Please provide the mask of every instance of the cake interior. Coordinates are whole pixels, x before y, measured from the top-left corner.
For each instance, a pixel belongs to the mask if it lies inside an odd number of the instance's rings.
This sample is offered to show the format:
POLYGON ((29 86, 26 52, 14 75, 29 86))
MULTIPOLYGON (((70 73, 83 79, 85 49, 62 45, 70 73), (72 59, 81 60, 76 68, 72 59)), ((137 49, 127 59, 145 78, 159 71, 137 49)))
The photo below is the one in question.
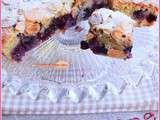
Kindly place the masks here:
POLYGON ((120 45, 113 42, 113 41, 115 41, 112 37, 104 35, 103 40, 107 40, 108 43, 107 44, 109 46, 113 46, 111 47, 106 47, 106 43, 105 44, 100 41, 97 35, 94 35, 96 36, 91 39, 87 41, 82 41, 81 44, 81 49, 85 50, 87 49, 91 49, 91 51, 95 54, 97 54, 107 56, 109 50, 112 49, 113 49, 124 52, 125 55, 126 53, 126 58, 123 59, 128 59, 132 57, 132 56, 131 52, 133 47, 132 44, 128 46, 120 46, 120 45), (111 40, 112 42, 110 42, 111 40))

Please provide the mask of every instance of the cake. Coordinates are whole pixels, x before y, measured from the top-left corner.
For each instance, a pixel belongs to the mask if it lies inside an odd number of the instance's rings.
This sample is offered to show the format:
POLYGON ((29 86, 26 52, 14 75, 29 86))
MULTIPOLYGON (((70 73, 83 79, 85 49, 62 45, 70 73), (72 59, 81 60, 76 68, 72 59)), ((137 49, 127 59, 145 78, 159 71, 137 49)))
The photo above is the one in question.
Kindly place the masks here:
MULTIPOLYGON (((149 26, 153 25, 157 18, 158 13, 158 9, 155 4, 155 3, 152 2, 148 3, 144 1, 146 0, 90 0, 92 1, 92 5, 91 2, 87 2, 84 4, 80 4, 83 6, 81 7, 80 7, 83 12, 83 19, 88 19, 95 10, 101 8, 108 8, 114 11, 118 11, 122 12, 131 17, 136 21, 138 27, 139 26, 149 26)), ((80 0, 78 1, 83 1, 81 0, 80 0)))
POLYGON ((54 34, 57 29, 63 29, 64 27, 68 27, 76 24, 76 18, 73 18, 71 14, 71 10, 74 3, 74 1, 72 0, 61 1, 57 0, 53 0, 42 4, 41 2, 34 2, 27 5, 24 2, 24 8, 18 9, 16 14, 13 16, 17 16, 17 19, 14 24, 2 28, 2 42, 3 46, 2 48, 3 54, 9 58, 14 60, 18 62, 19 61, 21 61, 26 52, 34 48, 40 44, 45 41, 53 34, 54 34))
POLYGON ((4 55, 10 59, 14 60, 18 62, 21 61, 26 52, 31 50, 39 45, 43 42, 47 40, 54 34, 56 30, 60 29, 64 30, 72 26, 76 25, 78 19, 80 20, 79 14, 83 12, 83 18, 85 19, 89 17, 85 14, 92 14, 86 10, 90 7, 94 7, 93 10, 103 7, 101 3, 103 1, 96 3, 98 2, 93 2, 93 0, 49 0, 45 2, 37 1, 30 1, 26 3, 22 3, 20 8, 16 11, 14 7, 12 10, 12 5, 16 3, 12 3, 10 10, 8 10, 8 5, 9 7, 11 3, 8 2, 4 0, 2 6, 3 11, 7 13, 2 15, 2 21, 2 42, 3 46, 2 49, 3 55, 4 55))
POLYGON ((118 11, 113 11, 109 9, 104 8, 100 8, 102 9, 99 9, 94 12, 93 13, 89 19, 90 29, 88 34, 86 35, 85 39, 86 40, 81 42, 81 47, 82 49, 86 49, 90 48, 95 54, 99 54, 116 58, 119 58, 126 59, 131 57, 132 43, 132 33, 135 22, 135 21, 125 14, 118 11))
MULTIPOLYGON (((145 10, 149 7, 154 5, 147 4, 145 7, 146 9, 141 9, 143 6, 143 4, 135 4, 138 6, 136 10, 132 12, 130 9, 125 10, 118 7, 118 3, 123 6, 122 0, 46 0, 40 1, 42 0, 25 3, 24 2, 18 3, 18 2, 23 0, 14 1, 14 3, 10 2, 3 0, 2 5, 2 11, 6 12, 2 17, 2 52, 6 57, 10 59, 18 62, 22 60, 23 56, 29 51, 34 48, 38 46, 42 43, 47 40, 58 30, 65 30, 70 27, 76 25, 77 22, 88 19, 95 10, 102 8, 107 8, 124 12, 128 15, 132 16, 132 18, 136 20, 139 26, 145 26, 144 21, 145 23, 147 19, 147 25, 152 25, 156 18, 157 13, 157 9, 155 6, 154 8, 156 12, 152 14, 150 13, 151 9, 145 10), (15 4, 19 5, 21 7, 14 7, 15 4), (138 17, 142 15, 141 14, 145 15, 142 17, 138 17), (7 6, 13 6, 10 8, 7 6), (129 11, 129 15, 128 12, 125 11, 129 11)), ((134 5, 134 3, 130 2, 125 2, 128 4, 134 5)))
POLYGON ((133 17, 131 18, 137 21, 137 26, 149 26, 153 25, 153 24, 156 20, 157 19, 158 9, 155 4, 150 2, 150 3, 145 2, 145 0, 114 0, 112 1, 113 7, 112 5, 112 10, 117 11, 124 12, 122 13, 128 14, 126 15, 133 17))

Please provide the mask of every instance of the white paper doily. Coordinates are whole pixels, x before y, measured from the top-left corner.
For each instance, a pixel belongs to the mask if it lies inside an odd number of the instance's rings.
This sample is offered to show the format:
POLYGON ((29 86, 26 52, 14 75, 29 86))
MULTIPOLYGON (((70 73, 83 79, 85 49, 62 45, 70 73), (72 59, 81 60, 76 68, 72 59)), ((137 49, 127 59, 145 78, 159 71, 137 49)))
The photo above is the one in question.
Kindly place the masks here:
POLYGON ((66 97, 70 98, 74 102, 78 102, 82 101, 85 96, 92 96, 96 100, 102 99, 106 92, 109 90, 116 94, 121 94, 127 85, 138 86, 140 83, 141 79, 148 77, 152 77, 155 66, 153 60, 154 52, 154 36, 152 32, 152 28, 135 28, 133 34, 134 47, 133 50, 133 58, 128 60, 121 60, 95 55, 89 50, 85 51, 79 49, 79 43, 83 38, 83 34, 87 33, 88 27, 87 21, 85 21, 80 23, 80 27, 85 28, 80 32, 75 32, 74 27, 66 31, 65 34, 57 34, 52 38, 37 48, 27 53, 22 62, 21 63, 11 62, 3 57, 4 79, 3 85, 10 88, 10 91, 14 94, 27 94, 33 99, 37 99, 42 94, 49 98, 51 101, 56 102, 66 97), (63 60, 69 62, 69 69, 65 70, 57 69, 53 67, 49 68, 38 68, 32 67, 33 64, 42 63, 49 64, 54 63, 59 60, 63 60))

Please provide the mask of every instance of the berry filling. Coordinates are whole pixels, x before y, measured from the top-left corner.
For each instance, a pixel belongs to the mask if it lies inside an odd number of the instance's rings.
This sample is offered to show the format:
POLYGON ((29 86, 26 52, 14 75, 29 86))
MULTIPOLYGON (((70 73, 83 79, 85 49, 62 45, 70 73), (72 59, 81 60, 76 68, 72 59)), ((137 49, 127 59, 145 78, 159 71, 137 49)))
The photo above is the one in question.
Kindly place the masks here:
POLYGON ((81 48, 81 49, 85 50, 89 48, 89 44, 85 41, 81 41, 81 46, 80 44, 81 48))
POLYGON ((132 58, 132 53, 131 53, 133 46, 129 47, 127 47, 123 50, 126 55, 127 53, 127 58, 126 59, 132 58))
POLYGON ((142 20, 146 19, 149 23, 151 23, 155 21, 156 21, 157 17, 157 15, 156 17, 153 13, 149 12, 146 8, 146 10, 138 10, 133 12, 133 19, 138 20, 142 20))
POLYGON ((157 17, 158 16, 154 16, 156 15, 150 13, 146 18, 149 23, 153 23, 152 22, 156 21, 157 17))
POLYGON ((147 14, 148 14, 148 11, 146 10, 136 10, 138 11, 134 11, 133 14, 133 19, 140 20, 144 20, 145 19, 147 14))
MULTIPOLYGON (((81 49, 85 50, 89 48, 91 49, 91 50, 94 54, 98 54, 107 55, 108 50, 107 47, 106 49, 104 45, 100 45, 100 43, 95 39, 97 38, 92 38, 94 39, 89 40, 89 42, 85 41, 82 41, 81 44, 81 49)), ((126 55, 127 53, 127 58, 124 59, 127 59, 132 58, 132 53, 131 52, 133 47, 131 46, 132 47, 127 47, 123 50, 126 55)))
POLYGON ((20 44, 19 44, 15 47, 17 48, 13 48, 15 49, 11 52, 11 55, 12 59, 13 59, 18 62, 22 60, 21 59, 24 55, 25 57, 25 51, 26 51, 24 47, 20 44))
POLYGON ((90 49, 91 49, 93 53, 97 54, 101 54, 106 55, 108 51, 107 47, 106 49, 104 45, 100 45, 100 43, 95 39, 97 38, 92 38, 94 39, 90 40, 88 44, 90 49))
POLYGON ((123 50, 126 54, 127 53, 131 52, 133 47, 132 46, 131 47, 127 47, 123 50))
POLYGON ((23 34, 21 34, 21 33, 16 36, 20 39, 20 40, 19 44, 15 47, 11 53, 11 57, 16 61, 21 61, 23 56, 25 56, 25 53, 30 50, 34 48, 42 42, 43 42, 49 39, 49 37, 50 37, 54 34, 57 29, 66 29, 72 26, 76 25, 76 18, 73 18, 71 14, 67 14, 61 17, 55 18, 51 21, 51 22, 48 28, 45 29, 44 32, 38 32, 36 35, 32 36, 27 36, 23 34))
POLYGON ((94 46, 96 47, 92 50, 93 52, 93 53, 97 54, 101 54, 106 55, 108 51, 104 46, 94 46))

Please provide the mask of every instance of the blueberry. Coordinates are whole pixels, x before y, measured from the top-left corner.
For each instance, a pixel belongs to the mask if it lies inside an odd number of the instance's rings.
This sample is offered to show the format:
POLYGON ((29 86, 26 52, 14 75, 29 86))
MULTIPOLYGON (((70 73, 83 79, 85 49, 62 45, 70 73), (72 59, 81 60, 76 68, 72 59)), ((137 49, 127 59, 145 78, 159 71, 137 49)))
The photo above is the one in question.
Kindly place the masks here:
POLYGON ((146 18, 146 20, 150 23, 154 21, 156 21, 157 18, 158 17, 153 14, 151 12, 146 18))
POLYGON ((106 46, 100 45, 100 44, 96 39, 95 37, 94 39, 90 40, 89 43, 89 47, 92 51, 93 53, 98 54, 106 54, 108 50, 104 47, 106 46))
POLYGON ((17 33, 17 37, 20 39, 22 39, 26 36, 24 34, 20 33, 18 35, 17 33))
POLYGON ((141 20, 145 19, 147 12, 148 11, 139 10, 137 10, 133 12, 133 19, 136 19, 141 20))
POLYGON ((84 11, 83 15, 83 19, 88 19, 86 18, 90 17, 94 10, 94 8, 88 8, 84 9, 83 13, 84 11))
POLYGON ((44 34, 39 32, 38 34, 37 32, 37 39, 41 39, 42 41, 46 39, 45 38, 44 34))
POLYGON ((85 49, 84 50, 89 48, 89 46, 87 42, 85 41, 81 41, 81 49, 85 49))
POLYGON ((92 48, 93 53, 98 54, 107 54, 108 51, 109 50, 102 46, 96 46, 93 50, 92 48))
POLYGON ((50 37, 53 33, 54 32, 51 28, 47 28, 46 30, 45 28, 44 35, 50 37))
POLYGON ((127 59, 129 59, 133 57, 131 53, 129 53, 127 57, 127 59))
POLYGON ((89 48, 92 49, 93 47, 93 49, 98 46, 100 46, 99 42, 95 39, 97 38, 92 38, 94 39, 90 40, 88 44, 89 44, 89 48))
POLYGON ((131 52, 133 47, 134 46, 129 46, 131 47, 126 47, 123 51, 126 53, 131 52))
POLYGON ((20 45, 23 46, 26 51, 30 50, 38 45, 41 41, 40 39, 37 39, 37 36, 24 36, 20 38, 20 42, 21 40, 20 45))
POLYGON ((68 28, 73 26, 76 25, 76 19, 71 17, 66 21, 65 28, 68 28))
POLYGON ((25 43, 27 44, 23 44, 24 49, 25 47, 26 52, 36 47, 40 42, 38 39, 34 41, 30 44, 25 43))
POLYGON ((55 26, 60 29, 64 28, 65 24, 66 24, 67 18, 68 20, 70 16, 69 15, 65 15, 61 17, 56 18, 54 21, 53 21, 55 26))
POLYGON ((18 62, 22 60, 22 58, 25 54, 25 48, 21 45, 20 44, 16 46, 11 53, 11 55, 12 59, 13 59, 18 62))
POLYGON ((22 40, 21 38, 22 44, 32 44, 32 42, 36 39, 35 36, 25 36, 22 40))

